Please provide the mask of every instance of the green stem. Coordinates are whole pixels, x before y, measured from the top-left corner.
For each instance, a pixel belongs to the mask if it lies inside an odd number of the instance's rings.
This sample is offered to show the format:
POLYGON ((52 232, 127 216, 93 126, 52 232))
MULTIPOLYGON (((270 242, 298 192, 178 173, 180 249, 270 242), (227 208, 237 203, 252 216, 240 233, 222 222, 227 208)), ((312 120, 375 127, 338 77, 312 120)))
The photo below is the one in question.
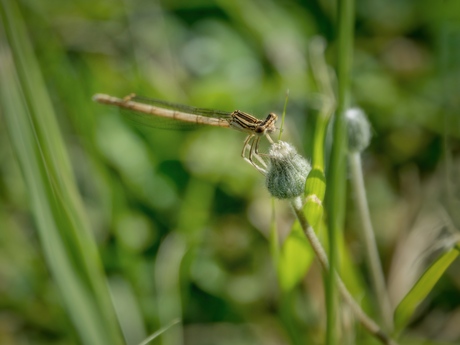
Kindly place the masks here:
POLYGON ((370 217, 361 166, 361 158, 360 153, 350 153, 349 159, 352 183, 354 190, 360 218, 361 225, 369 268, 375 293, 377 298, 381 316, 385 328, 390 331, 393 329, 392 313, 390 300, 387 292, 384 275, 379 256, 373 228, 370 217))
POLYGON ((335 283, 336 260, 338 249, 336 240, 343 227, 345 211, 345 195, 346 139, 346 128, 344 114, 345 109, 349 107, 349 83, 352 58, 353 38, 354 12, 354 0, 338 0, 338 54, 339 58, 337 66, 338 82, 338 91, 337 110, 334 125, 334 139, 332 149, 331 163, 329 173, 327 205, 330 222, 328 227, 329 249, 329 260, 331 268, 327 281, 326 293, 327 315, 327 327, 326 344, 331 345, 336 345, 335 334, 335 327, 336 309, 335 302, 336 298, 335 283))

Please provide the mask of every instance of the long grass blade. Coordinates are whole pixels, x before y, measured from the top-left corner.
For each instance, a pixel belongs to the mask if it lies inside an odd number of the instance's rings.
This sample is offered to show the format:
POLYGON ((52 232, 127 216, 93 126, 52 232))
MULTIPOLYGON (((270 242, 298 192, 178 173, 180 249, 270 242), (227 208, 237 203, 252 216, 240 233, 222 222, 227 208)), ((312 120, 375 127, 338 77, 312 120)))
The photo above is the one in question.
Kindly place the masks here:
POLYGON ((453 248, 442 255, 427 269, 408 293, 398 305, 395 311, 395 318, 396 332, 400 332, 409 322, 419 304, 424 300, 447 269, 458 256, 460 252, 458 248, 453 248))
POLYGON ((29 192, 31 212, 34 216, 46 259, 71 318, 84 344, 122 344, 121 338, 95 243, 90 231, 74 179, 68 157, 48 94, 30 43, 18 4, 12 1, 3 0, 0 13, 7 44, 1 47, 0 74, 2 109, 9 135, 22 171, 29 192))

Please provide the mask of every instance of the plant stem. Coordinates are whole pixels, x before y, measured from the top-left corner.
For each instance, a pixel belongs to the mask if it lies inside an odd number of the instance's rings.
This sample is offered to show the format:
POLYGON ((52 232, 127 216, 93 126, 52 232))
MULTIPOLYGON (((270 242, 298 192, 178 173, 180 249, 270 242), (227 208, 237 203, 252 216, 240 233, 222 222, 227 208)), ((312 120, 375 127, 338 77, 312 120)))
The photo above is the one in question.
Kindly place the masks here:
POLYGON ((326 344, 331 345, 335 345, 335 326, 336 310, 335 301, 336 297, 335 284, 336 259, 338 251, 337 244, 337 239, 343 228, 345 213, 345 197, 346 153, 347 142, 346 133, 346 126, 344 113, 349 105, 350 73, 352 61, 354 22, 354 0, 338 0, 338 19, 338 59, 337 64, 338 86, 337 108, 334 125, 333 143, 331 155, 331 161, 328 179, 327 209, 330 222, 328 228, 329 250, 329 260, 331 268, 326 283, 327 329, 326 344))
POLYGON ((360 153, 349 153, 349 161, 351 172, 352 184, 354 188, 359 214, 361 222, 368 264, 371 275, 373 287, 377 298, 381 316, 384 326, 387 331, 392 331, 393 327, 391 304, 387 291, 383 272, 376 242, 373 228, 370 217, 364 183, 360 153))
POLYGON ((340 294, 347 304, 349 305, 355 316, 366 330, 378 339, 384 344, 389 345, 397 345, 397 343, 393 340, 380 328, 378 324, 367 315, 353 298, 343 282, 337 272, 331 270, 328 260, 327 255, 313 229, 309 224, 302 210, 302 203, 299 197, 291 201, 291 205, 296 215, 303 230, 320 262, 320 263, 325 271, 333 274, 337 283, 337 288, 340 294))

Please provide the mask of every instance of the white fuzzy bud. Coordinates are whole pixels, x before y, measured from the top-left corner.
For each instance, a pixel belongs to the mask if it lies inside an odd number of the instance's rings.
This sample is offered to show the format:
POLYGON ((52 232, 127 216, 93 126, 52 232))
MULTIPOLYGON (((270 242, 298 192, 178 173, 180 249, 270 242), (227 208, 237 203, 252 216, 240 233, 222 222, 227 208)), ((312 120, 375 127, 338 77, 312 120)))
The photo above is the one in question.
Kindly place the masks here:
POLYGON ((269 152, 269 164, 266 175, 266 186, 271 194, 275 197, 281 199, 287 199, 296 197, 301 195, 304 191, 306 179, 311 169, 310 163, 298 153, 292 145, 281 141, 272 145, 269 152))
POLYGON ((359 108, 351 108, 346 111, 345 116, 347 124, 348 144, 348 148, 349 152, 360 152, 367 148, 370 142, 371 138, 371 127, 369 122, 363 110, 359 108))

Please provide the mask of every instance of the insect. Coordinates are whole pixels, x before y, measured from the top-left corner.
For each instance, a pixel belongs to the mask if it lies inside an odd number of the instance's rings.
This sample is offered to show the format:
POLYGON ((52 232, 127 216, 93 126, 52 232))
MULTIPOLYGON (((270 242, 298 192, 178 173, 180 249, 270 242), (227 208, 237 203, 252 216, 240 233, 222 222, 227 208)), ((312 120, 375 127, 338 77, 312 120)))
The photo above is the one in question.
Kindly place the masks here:
POLYGON ((214 126, 216 127, 231 128, 248 134, 244 142, 241 156, 263 174, 265 174, 267 166, 263 159, 261 158, 264 154, 259 153, 259 143, 261 138, 265 136, 270 143, 274 143, 269 134, 276 130, 275 124, 277 120, 277 115, 273 113, 269 113, 265 120, 261 120, 248 113, 238 110, 231 112, 201 108, 167 102, 165 101, 141 97, 132 94, 122 99, 108 95, 102 94, 95 94, 93 100, 99 103, 116 106, 136 113, 140 113, 184 122, 193 124, 214 126))

